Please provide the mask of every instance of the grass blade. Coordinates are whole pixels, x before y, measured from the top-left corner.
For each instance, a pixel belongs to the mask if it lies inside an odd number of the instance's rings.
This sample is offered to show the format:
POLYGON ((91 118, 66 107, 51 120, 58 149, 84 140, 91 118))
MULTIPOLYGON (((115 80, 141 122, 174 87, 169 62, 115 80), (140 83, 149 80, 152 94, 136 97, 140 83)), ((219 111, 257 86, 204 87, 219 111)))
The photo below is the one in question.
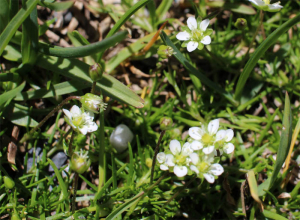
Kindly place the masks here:
POLYGON ((0 95, 0 106, 1 108, 3 104, 10 99, 12 99, 19 93, 24 89, 26 82, 24 82, 16 88, 4 93, 0 95))
POLYGON ((62 11, 67 9, 71 7, 74 3, 74 1, 69 1, 59 2, 49 3, 45 1, 40 1, 39 3, 40 5, 48 8, 55 11, 62 11))
POLYGON ((300 21, 300 12, 298 15, 284 23, 278 28, 270 35, 268 37, 255 51, 254 53, 249 60, 243 70, 243 71, 240 76, 236 87, 235 96, 234 94, 235 100, 240 100, 241 95, 246 83, 246 82, 250 75, 253 69, 261 57, 266 51, 269 47, 273 45, 280 36, 287 31, 293 26, 300 21))
POLYGON ((0 37, 0 54, 1 56, 4 50, 4 49, 11 39, 17 30, 28 16, 29 16, 32 11, 36 6, 39 0, 29 0, 26 2, 26 6, 20 9, 18 13, 16 15, 9 23, 1 34, 0 37))
POLYGON ((48 45, 44 44, 40 44, 40 52, 44 53, 45 54, 54 56, 58 57, 73 58, 88 56, 92 54, 98 53, 105 50, 126 38, 128 32, 126 31, 122 31, 106 39, 99 42, 94 43, 87 45, 76 47, 62 48, 64 47, 52 47, 48 45))
POLYGON ((168 37, 165 33, 164 30, 160 35, 165 44, 173 48, 174 52, 174 55, 181 64, 188 70, 190 74, 194 75, 201 80, 201 82, 213 90, 214 90, 223 96, 227 99, 233 104, 236 105, 236 103, 233 98, 231 94, 227 92, 210 80, 201 72, 193 67, 188 61, 177 48, 168 37))
POLYGON ((263 205, 260 199, 259 199, 257 183, 254 172, 253 170, 250 170, 247 175, 247 178, 250 189, 250 192, 253 199, 260 205, 260 208, 263 212, 264 208, 263 205))

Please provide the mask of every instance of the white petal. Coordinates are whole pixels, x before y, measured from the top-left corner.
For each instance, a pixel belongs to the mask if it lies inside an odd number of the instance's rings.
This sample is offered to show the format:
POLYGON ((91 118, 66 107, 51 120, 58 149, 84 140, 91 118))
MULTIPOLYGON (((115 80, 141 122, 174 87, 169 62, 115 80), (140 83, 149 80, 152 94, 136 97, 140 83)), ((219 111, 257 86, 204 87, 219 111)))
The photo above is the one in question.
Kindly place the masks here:
POLYGON ((211 42, 211 37, 209 36, 205 36, 201 41, 201 43, 205 45, 209 45, 211 42))
POLYGON ((234 150, 234 145, 231 143, 229 143, 225 145, 223 149, 226 154, 229 154, 233 152, 234 150))
POLYGON ((86 120, 91 120, 91 122, 94 118, 94 113, 89 111, 85 111, 84 114, 86 118, 86 120))
POLYGON ((180 154, 181 150, 181 145, 179 141, 177 140, 172 140, 171 139, 170 144, 169 146, 171 151, 173 155, 177 155, 180 154))
POLYGON ((63 111, 67 118, 72 119, 72 115, 70 111, 66 109, 63 109, 63 111))
POLYGON ((190 30, 198 29, 197 28, 197 22, 195 18, 193 17, 189 17, 187 21, 187 24, 190 30))
POLYGON ((191 164, 190 169, 196 173, 197 174, 199 174, 199 171, 196 166, 192 165, 191 164))
POLYGON ((86 126, 81 127, 83 128, 79 128, 79 131, 84 135, 86 135, 88 131, 88 127, 86 126))
POLYGON ((249 0, 250 2, 258 6, 262 6, 265 5, 265 2, 261 0, 249 0))
POLYGON ((195 142, 194 140, 191 144, 191 148, 194 150, 199 150, 203 148, 203 144, 200 142, 195 140, 195 142))
POLYGON ((201 140, 203 133, 202 129, 198 127, 191 127, 189 130, 189 136, 196 140, 201 140))
POLYGON ((98 129, 98 125, 94 122, 93 122, 88 125, 90 126, 87 126, 89 134, 90 133, 96 131, 98 129))
POLYGON ((71 114, 74 115, 78 115, 82 114, 82 113, 79 107, 75 105, 74 104, 70 110, 71 114))
POLYGON ((284 7, 278 4, 279 3, 275 3, 273 4, 268 5, 269 10, 271 11, 275 11, 280 9, 284 7))
POLYGON ((211 174, 203 174, 204 178, 210 183, 214 183, 215 179, 213 175, 211 174))
POLYGON ((198 42, 191 41, 187 44, 187 48, 188 52, 192 52, 193 51, 198 47, 198 42))
POLYGON ((213 152, 209 154, 205 154, 204 157, 203 157, 206 162, 211 163, 214 161, 214 152, 213 152))
POLYGON ((208 125, 208 131, 210 135, 216 134, 218 130, 219 126, 219 119, 215 119, 215 120, 210 121, 208 125))
POLYGON ((190 158, 192 163, 195 165, 197 165, 197 164, 199 161, 199 157, 197 153, 193 153, 189 155, 190 158))
POLYGON ((203 31, 205 31, 207 28, 209 24, 210 20, 208 19, 203 20, 200 24, 200 29, 203 31))
POLYGON ((182 177, 186 175, 188 171, 187 167, 183 166, 177 166, 177 164, 174 168, 174 173, 177 175, 175 176, 182 177))
POLYGON ((167 154, 166 157, 166 162, 165 162, 168 166, 172 167, 175 166, 174 160, 174 156, 171 154, 167 154))
POLYGON ((221 140, 225 138, 226 134, 226 131, 224 130, 219 130, 216 134, 216 141, 215 139, 216 142, 221 140))
POLYGON ((214 150, 214 146, 210 146, 208 147, 202 149, 204 150, 202 150, 204 154, 209 154, 213 152, 214 150))
POLYGON ((234 133, 232 129, 228 129, 226 130, 226 134, 225 141, 227 142, 231 141, 234 135, 234 133))
POLYGON ((165 153, 161 152, 157 154, 157 161, 160 163, 164 163, 166 159, 166 157, 165 153))
POLYGON ((211 164, 210 171, 213 175, 219 176, 224 172, 224 168, 219 164, 213 164, 212 166, 211 164))
POLYGON ((191 154, 192 152, 193 154, 193 151, 191 147, 191 144, 187 142, 183 145, 181 153, 183 154, 181 155, 187 156, 191 154))
POLYGON ((190 38, 190 34, 188 32, 184 31, 185 32, 179 32, 176 36, 177 39, 183 41, 189 40, 190 38))
POLYGON ((170 169, 168 168, 169 167, 165 165, 165 164, 161 164, 163 165, 160 165, 160 169, 165 171, 166 170, 170 169))

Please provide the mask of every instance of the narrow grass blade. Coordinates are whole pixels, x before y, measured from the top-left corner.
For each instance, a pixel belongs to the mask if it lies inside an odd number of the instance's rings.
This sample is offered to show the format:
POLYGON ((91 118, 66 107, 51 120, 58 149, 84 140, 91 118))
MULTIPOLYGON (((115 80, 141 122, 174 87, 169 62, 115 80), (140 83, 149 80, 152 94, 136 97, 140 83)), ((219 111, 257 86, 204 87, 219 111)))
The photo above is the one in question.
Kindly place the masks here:
POLYGON ((3 31, 8 23, 9 19, 9 5, 7 0, 1 0, 0 3, 0 22, 1 20, 0 25, 0 34, 3 31))
POLYGON ((77 47, 71 47, 67 48, 59 47, 51 47, 50 45, 42 44, 39 45, 40 52, 45 54, 54 56, 59 57, 70 58, 74 58, 88 56, 92 54, 98 53, 107 49, 113 46, 117 43, 125 39, 128 33, 127 31, 122 31, 106 39, 99 42, 93 43, 88 45, 77 47))
POLYGON ((165 15, 171 6, 173 1, 171 0, 163 0, 160 4, 156 10, 157 22, 158 22, 162 21, 165 15))
POLYGON ((15 82, 19 81, 20 79, 19 74, 15 73, 8 72, 0 74, 0 82, 10 81, 15 82))
POLYGON ((212 7, 212 8, 216 7, 219 8, 223 8, 225 10, 230 10, 237 13, 243 14, 252 15, 256 14, 256 12, 253 7, 248 6, 244 4, 232 3, 221 1, 210 1, 212 2, 207 2, 206 5, 212 7))
POLYGON ((52 167, 55 173, 57 179, 59 183, 59 185, 62 191, 63 195, 63 200, 68 198, 68 192, 66 184, 63 179, 59 171, 54 163, 51 159, 47 159, 50 164, 52 167))
POLYGON ((105 219, 108 220, 113 220, 120 216, 121 216, 121 214, 133 205, 134 205, 134 202, 142 196, 144 195, 144 191, 141 192, 132 198, 130 199, 120 206, 115 210, 110 213, 105 219))
POLYGON ((271 211, 265 210, 264 210, 262 214, 268 219, 283 220, 288 220, 288 219, 278 214, 271 211))
POLYGON ((253 170, 250 170, 247 175, 247 178, 250 189, 250 192, 252 197, 259 205, 261 210, 263 211, 264 209, 263 205, 260 199, 259 199, 257 183, 254 172, 253 170))
MULTIPOLYGON (((50 71, 56 72, 60 74, 71 78, 72 79, 82 83, 84 85, 92 86, 92 81, 88 75, 89 69, 89 65, 76 59, 71 59, 61 58, 50 56, 40 56, 36 64, 42 68, 47 69, 50 71)), ((113 77, 103 73, 103 78, 97 84, 97 89, 103 91, 104 94, 114 99, 130 105, 134 106, 138 108, 142 108, 143 106, 144 100, 143 100, 131 90, 123 84, 113 77)))
POLYGON ((7 92, 4 93, 0 95, 0 106, 1 108, 3 104, 10 99, 12 99, 19 93, 24 89, 26 82, 24 82, 16 88, 7 92))
POLYGON ((74 1, 69 1, 59 2, 49 3, 45 1, 40 0, 39 3, 39 5, 43 6, 55 11, 62 11, 67 9, 71 7, 74 3, 74 1))
POLYGON ((237 84, 235 94, 234 96, 236 100, 240 100, 241 95, 245 86, 246 82, 250 75, 253 69, 257 63, 261 56, 263 56, 269 47, 273 45, 280 36, 287 31, 293 26, 300 21, 300 12, 298 15, 284 23, 278 28, 270 35, 268 37, 255 51, 254 53, 249 60, 243 70, 243 71, 240 76, 237 84))
POLYGON ((236 105, 236 103, 233 98, 231 94, 227 92, 210 80, 201 72, 193 67, 188 61, 177 48, 168 37, 165 33, 166 32, 162 32, 161 35, 161 37, 165 44, 173 48, 174 52, 174 55, 177 59, 189 72, 189 73, 194 75, 201 80, 201 82, 213 90, 217 92, 223 96, 227 99, 233 104, 236 105))
POLYGON ((14 18, 12 19, 1 34, 0 37, 0 56, 1 56, 4 49, 13 36, 17 30, 28 16, 29 16, 32 11, 36 6, 39 0, 28 0, 26 3, 26 7, 21 8, 14 18))

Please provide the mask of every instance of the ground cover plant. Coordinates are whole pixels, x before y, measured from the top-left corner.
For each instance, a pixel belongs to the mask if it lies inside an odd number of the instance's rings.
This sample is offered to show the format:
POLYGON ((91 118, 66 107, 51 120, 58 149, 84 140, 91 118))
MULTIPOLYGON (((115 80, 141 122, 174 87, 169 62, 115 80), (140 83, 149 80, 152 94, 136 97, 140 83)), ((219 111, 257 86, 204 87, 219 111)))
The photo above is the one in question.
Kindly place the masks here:
POLYGON ((299 108, 299 95, 300 47, 299 43, 300 1, 238 0, 159 1, 149 0, 104 1, 2 0, 0 4, 0 126, 0 219, 250 219, 299 219, 300 158, 298 137, 300 129, 299 108))

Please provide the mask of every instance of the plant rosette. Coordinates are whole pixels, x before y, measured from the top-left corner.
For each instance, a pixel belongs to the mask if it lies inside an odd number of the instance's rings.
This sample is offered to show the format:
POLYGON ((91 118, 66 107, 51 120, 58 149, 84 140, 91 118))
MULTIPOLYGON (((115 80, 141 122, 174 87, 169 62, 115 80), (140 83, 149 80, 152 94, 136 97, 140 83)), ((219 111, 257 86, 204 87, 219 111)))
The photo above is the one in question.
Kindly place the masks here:
POLYGON ((190 143, 186 142, 181 148, 181 143, 177 140, 171 140, 170 145, 169 143, 169 148, 170 149, 165 152, 161 152, 157 154, 157 160, 160 165, 160 169, 163 170, 169 170, 170 172, 174 172, 174 174, 178 177, 183 177, 189 173, 191 173, 189 169, 189 166, 191 161, 189 155, 194 152, 193 151, 191 147, 190 143))
POLYGON ((96 131, 98 128, 97 124, 93 121, 94 119, 94 113, 89 111, 83 111, 85 110, 79 108, 78 106, 74 105, 70 110, 70 111, 66 109, 63 109, 63 111, 65 115, 65 119, 68 124, 77 132, 81 132, 84 135, 96 131))
POLYGON ((280 5, 280 1, 272 4, 271 5, 270 0, 249 0, 255 8, 256 8, 260 10, 271 12, 276 12, 280 10, 280 9, 284 7, 280 5))
POLYGON ((219 119, 216 119, 209 122, 208 125, 203 124, 201 127, 191 127, 189 130, 189 136, 192 138, 188 141, 191 143, 191 148, 196 151, 202 149, 203 153, 206 154, 210 154, 216 150, 220 150, 219 151, 221 155, 224 151, 227 155, 228 154, 232 153, 234 150, 234 145, 229 142, 233 139, 234 133, 232 129, 223 130, 219 130, 219 119))
POLYGON ((176 36, 177 40, 184 41, 181 46, 183 47, 187 47, 188 52, 191 52, 198 48, 200 50, 204 49, 204 45, 209 45, 211 42, 211 37, 208 35, 211 35, 213 31, 212 29, 207 29, 208 26, 210 21, 209 19, 206 19, 202 21, 198 19, 197 21, 194 17, 189 17, 187 21, 187 27, 185 26, 182 27, 183 32, 179 32, 176 36))

